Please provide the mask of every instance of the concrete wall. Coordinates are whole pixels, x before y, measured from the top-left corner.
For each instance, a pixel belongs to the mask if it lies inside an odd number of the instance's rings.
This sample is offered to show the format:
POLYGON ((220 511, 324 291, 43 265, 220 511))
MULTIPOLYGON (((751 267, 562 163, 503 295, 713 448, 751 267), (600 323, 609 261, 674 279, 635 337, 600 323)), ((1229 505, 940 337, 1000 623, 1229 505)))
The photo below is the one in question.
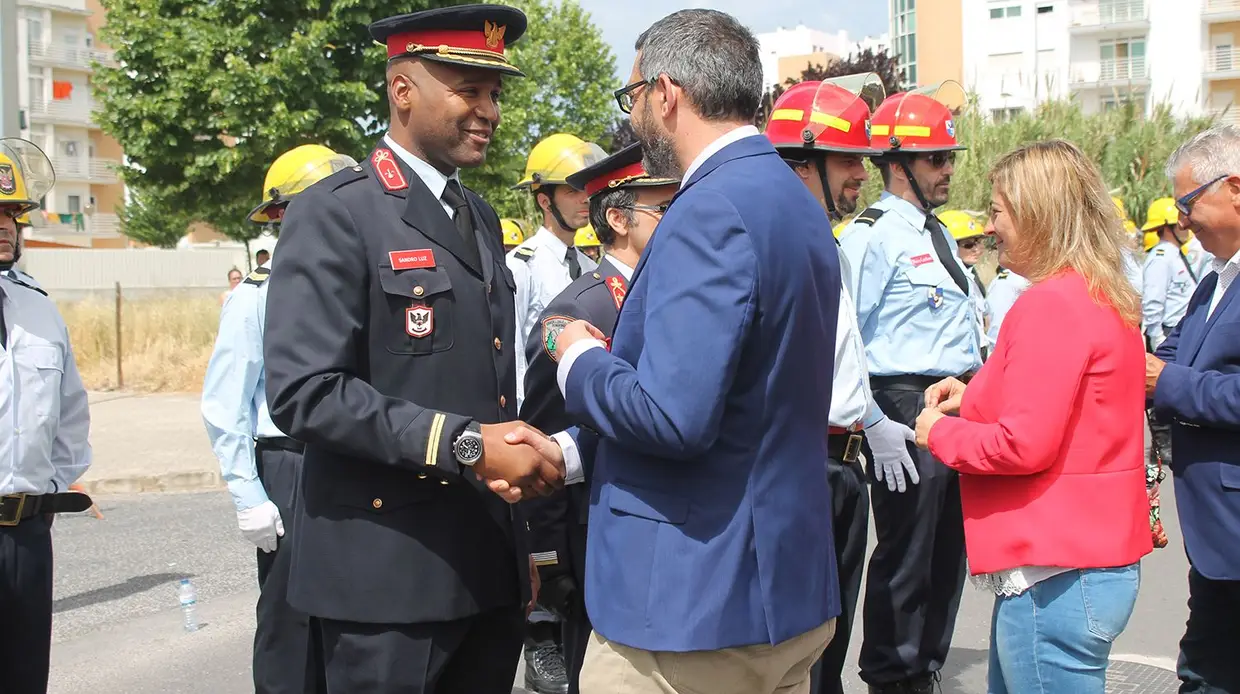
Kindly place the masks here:
POLYGON ((125 293, 156 293, 176 290, 221 291, 227 287, 227 271, 235 267, 245 272, 246 262, 244 249, 204 249, 182 250, 146 249, 101 249, 81 250, 33 249, 25 250, 19 265, 32 276, 51 294, 59 298, 70 298, 97 293, 112 292, 118 281, 125 293))

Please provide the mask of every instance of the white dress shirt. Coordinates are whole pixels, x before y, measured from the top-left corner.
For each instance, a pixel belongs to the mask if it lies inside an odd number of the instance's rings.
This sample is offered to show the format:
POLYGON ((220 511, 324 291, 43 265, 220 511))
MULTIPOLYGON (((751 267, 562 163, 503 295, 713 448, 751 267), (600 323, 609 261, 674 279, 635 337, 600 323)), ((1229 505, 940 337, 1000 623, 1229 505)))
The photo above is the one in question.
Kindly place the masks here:
POLYGON ((850 428, 859 423, 865 428, 882 419, 883 414, 873 401, 865 355, 865 349, 857 322, 855 306, 848 292, 846 283, 841 282, 834 363, 834 373, 829 415, 829 425, 837 427, 850 428))
POLYGON ((1224 295, 1240 271, 1240 250, 1228 260, 1224 260, 1211 256, 1210 263, 1211 267, 1218 275, 1218 280, 1212 296, 1207 319, 1211 316, 1224 295))
POLYGON ((444 174, 434 167, 403 148, 392 139, 389 133, 384 136, 383 140, 396 156, 400 158, 428 188, 431 194, 439 200, 449 219, 454 219, 454 209, 443 200, 442 196, 449 180, 455 180, 459 184, 459 172, 453 172, 450 176, 444 174))
POLYGON ((0 293, 7 339, 0 353, 0 435, 0 494, 26 493, 41 494, 67 490, 87 469, 91 461, 88 398, 75 363, 66 326, 52 301, 38 292, 6 279, 0 281, 0 293))
POLYGON ((567 244, 545 227, 540 227, 536 233, 506 254, 506 264, 514 278, 516 287, 515 298, 516 327, 515 331, 517 400, 519 409, 524 400, 524 379, 529 364, 523 348, 531 332, 538 326, 543 310, 572 282, 567 257, 571 248, 583 274, 594 271, 597 264, 578 249, 567 244), (518 256, 518 251, 526 255, 532 251, 528 257, 518 256))

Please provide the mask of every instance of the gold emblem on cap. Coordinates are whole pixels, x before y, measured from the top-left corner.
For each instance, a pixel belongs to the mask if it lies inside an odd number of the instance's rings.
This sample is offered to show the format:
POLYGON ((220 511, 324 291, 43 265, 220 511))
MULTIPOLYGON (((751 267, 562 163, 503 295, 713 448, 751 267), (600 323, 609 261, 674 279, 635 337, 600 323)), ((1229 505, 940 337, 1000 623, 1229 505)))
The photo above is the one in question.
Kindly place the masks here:
POLYGON ((485 41, 488 48, 496 48, 502 40, 506 31, 506 27, 492 22, 488 20, 484 22, 484 29, 485 41))

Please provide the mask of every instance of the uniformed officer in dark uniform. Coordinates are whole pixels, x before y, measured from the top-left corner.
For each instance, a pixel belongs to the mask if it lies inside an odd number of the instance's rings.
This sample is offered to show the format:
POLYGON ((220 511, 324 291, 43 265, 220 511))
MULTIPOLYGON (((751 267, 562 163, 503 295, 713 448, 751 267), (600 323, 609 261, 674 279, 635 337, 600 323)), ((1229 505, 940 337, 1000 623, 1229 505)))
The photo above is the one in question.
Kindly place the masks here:
MULTIPOLYGON (((597 269, 578 278, 548 304, 525 346, 528 364, 521 418, 544 431, 559 432, 577 424, 568 417, 556 379, 555 338, 566 325, 575 320, 587 320, 610 338, 634 268, 679 185, 677 180, 649 177, 641 166, 641 145, 636 143, 566 179, 570 186, 589 194, 590 222, 606 252, 597 269)), ((541 578, 540 604, 557 613, 563 620, 563 638, 570 694, 578 693, 578 679, 592 627, 585 610, 583 591, 589 494, 590 451, 581 451, 586 483, 572 485, 548 497, 522 502, 521 509, 527 518, 532 556, 541 578)))
POLYGON ((523 608, 530 604, 530 565, 523 526, 514 525, 509 504, 490 493, 479 479, 506 480, 537 496, 561 484, 563 473, 528 447, 506 445, 502 437, 516 426, 513 281, 504 263, 499 219, 491 206, 459 183, 458 169, 481 166, 500 115, 498 101, 503 75, 521 76, 503 53, 527 28, 524 13, 502 5, 474 5, 443 8, 381 20, 370 26, 371 37, 387 46, 390 130, 362 165, 339 172, 312 186, 289 204, 269 288, 264 350, 271 417, 280 429, 305 444, 301 508, 296 511, 289 593, 291 605, 321 620, 328 693, 418 692, 488 694, 510 693, 521 648, 523 608))

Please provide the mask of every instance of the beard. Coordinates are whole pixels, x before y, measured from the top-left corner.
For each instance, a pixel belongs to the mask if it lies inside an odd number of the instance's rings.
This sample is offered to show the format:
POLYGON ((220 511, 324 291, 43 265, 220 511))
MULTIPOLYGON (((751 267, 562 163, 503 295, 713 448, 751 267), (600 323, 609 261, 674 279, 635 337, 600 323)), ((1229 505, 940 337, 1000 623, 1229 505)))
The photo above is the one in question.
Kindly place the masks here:
POLYGON ((660 132, 657 126, 650 122, 654 118, 647 100, 640 118, 632 119, 633 130, 641 144, 643 152, 643 167, 650 177, 680 179, 684 173, 677 158, 670 135, 665 132, 660 132))
POLYGON ((857 208, 857 200, 848 198, 842 190, 841 194, 836 198, 835 203, 836 208, 841 216, 847 215, 853 213, 857 208))

